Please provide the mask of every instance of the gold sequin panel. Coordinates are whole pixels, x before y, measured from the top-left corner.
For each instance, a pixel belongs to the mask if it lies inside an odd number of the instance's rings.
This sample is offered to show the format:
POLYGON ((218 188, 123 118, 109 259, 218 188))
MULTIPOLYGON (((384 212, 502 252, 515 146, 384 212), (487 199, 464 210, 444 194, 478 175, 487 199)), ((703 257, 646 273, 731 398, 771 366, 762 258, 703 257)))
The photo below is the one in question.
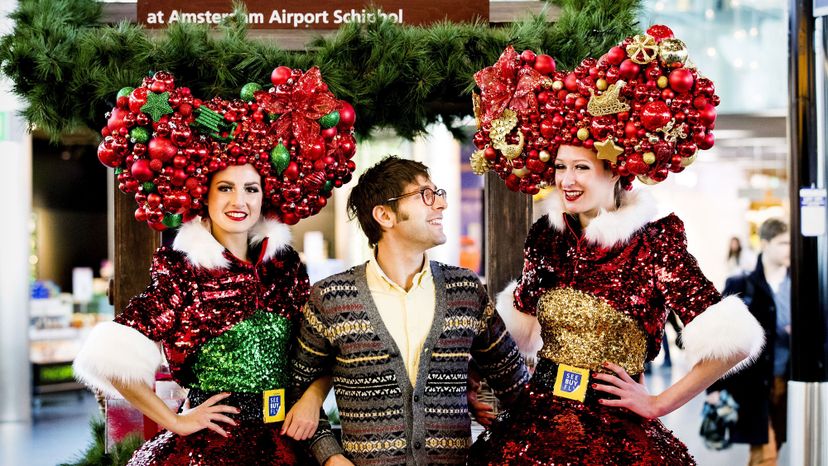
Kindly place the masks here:
POLYGON ((633 318, 616 310, 600 298, 569 288, 559 288, 547 292, 539 299, 537 316, 541 325, 544 344, 538 355, 560 364, 566 364, 596 371, 609 372, 600 366, 605 361, 613 362, 621 366, 630 374, 638 374, 643 372, 646 353, 646 335, 633 318))

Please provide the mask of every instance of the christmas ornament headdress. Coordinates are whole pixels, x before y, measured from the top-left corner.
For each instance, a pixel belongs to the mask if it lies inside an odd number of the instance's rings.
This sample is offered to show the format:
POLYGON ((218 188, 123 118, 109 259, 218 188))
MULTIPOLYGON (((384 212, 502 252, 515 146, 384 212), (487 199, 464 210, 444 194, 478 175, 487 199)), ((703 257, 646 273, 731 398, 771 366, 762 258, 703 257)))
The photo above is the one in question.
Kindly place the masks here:
POLYGON ((273 87, 265 91, 259 84, 250 83, 241 88, 240 99, 228 100, 217 97, 203 101, 193 96, 187 87, 176 87, 171 73, 160 71, 145 79, 139 88, 124 88, 118 93, 116 106, 108 115, 107 125, 101 131, 104 138, 98 149, 98 157, 103 164, 115 168, 120 190, 134 195, 138 206, 134 218, 157 230, 176 227, 202 213, 210 175, 232 165, 252 164, 263 178, 263 215, 276 218, 289 225, 316 213, 325 206, 333 188, 348 182, 355 167, 352 159, 356 148, 353 133, 355 114, 352 105, 335 98, 323 81, 317 67, 304 72, 283 66, 275 69, 271 76, 273 87))
POLYGON ((472 168, 478 175, 492 169, 504 180, 509 189, 534 194, 543 186, 554 182, 554 159, 561 145, 581 146, 596 150, 599 158, 608 161, 614 173, 620 176, 625 188, 629 188, 634 177, 649 185, 663 181, 670 172, 679 172, 694 161, 698 149, 710 149, 714 142, 712 131, 719 99, 710 80, 701 76, 687 57, 687 48, 666 26, 656 25, 643 34, 627 38, 598 59, 586 58, 571 72, 556 72, 554 60, 549 55, 538 55, 528 50, 519 55, 509 46, 494 65, 475 73, 475 80, 481 92, 474 99, 478 128, 473 140, 478 150, 472 157, 472 168))

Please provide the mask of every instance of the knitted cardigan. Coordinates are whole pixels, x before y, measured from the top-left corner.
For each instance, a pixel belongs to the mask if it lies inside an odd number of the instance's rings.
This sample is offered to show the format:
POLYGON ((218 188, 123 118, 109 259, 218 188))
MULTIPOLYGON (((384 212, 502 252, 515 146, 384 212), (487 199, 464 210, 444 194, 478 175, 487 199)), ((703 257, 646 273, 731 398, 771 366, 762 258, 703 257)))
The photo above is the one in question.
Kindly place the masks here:
POLYGON ((465 464, 470 440, 470 420, 466 398, 469 358, 473 359, 498 397, 509 398, 518 395, 529 378, 521 356, 477 277, 471 271, 431 261, 430 265, 436 288, 435 313, 431 330, 424 345, 415 386, 412 386, 398 348, 385 326, 371 296, 366 279, 366 265, 361 265, 318 282, 312 289, 310 300, 303 311, 293 364, 293 388, 298 394, 319 377, 332 375, 342 429, 342 448, 336 441, 324 416, 314 437, 309 441, 310 449, 320 464, 334 454, 343 453, 357 465, 396 465, 465 464))

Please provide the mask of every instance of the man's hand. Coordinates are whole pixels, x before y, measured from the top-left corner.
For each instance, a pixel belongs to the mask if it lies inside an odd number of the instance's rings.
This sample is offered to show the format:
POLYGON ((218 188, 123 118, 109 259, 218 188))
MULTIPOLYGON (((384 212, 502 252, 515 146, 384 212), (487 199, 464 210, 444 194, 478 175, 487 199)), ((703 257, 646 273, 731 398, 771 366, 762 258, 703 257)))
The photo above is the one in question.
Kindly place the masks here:
POLYGON ((325 461, 324 466, 353 466, 355 465, 342 454, 337 454, 330 457, 325 461))

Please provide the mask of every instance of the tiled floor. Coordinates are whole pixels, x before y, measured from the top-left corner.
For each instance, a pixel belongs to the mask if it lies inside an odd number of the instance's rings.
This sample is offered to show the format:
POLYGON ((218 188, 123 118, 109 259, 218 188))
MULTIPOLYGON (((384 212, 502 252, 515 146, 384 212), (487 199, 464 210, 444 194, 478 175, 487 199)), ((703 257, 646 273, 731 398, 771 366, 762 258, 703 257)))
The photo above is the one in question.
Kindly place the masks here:
MULTIPOLYGON (((51 466, 71 460, 81 452, 92 439, 88 424, 91 417, 98 414, 97 405, 93 397, 88 394, 79 397, 73 394, 48 396, 42 399, 42 406, 34 412, 34 421, 30 424, 0 423, 0 466, 51 466)), ((666 426, 674 431, 678 437, 684 441, 701 466, 740 466, 747 463, 747 446, 737 445, 722 452, 708 451, 702 443, 698 433, 702 403, 701 395, 677 411, 662 419, 666 426)), ((658 360, 647 380, 651 392, 658 392, 685 373, 680 353, 674 356, 674 367, 670 369, 661 367, 658 360)), ((787 465, 787 447, 783 447, 781 465, 787 465)))
POLYGON ((60 463, 70 461, 86 449, 91 440, 90 420, 98 414, 98 404, 89 392, 78 393, 56 394, 45 396, 40 399, 40 406, 33 410, 33 420, 31 424, 15 423, 0 423, 0 466, 54 466, 60 463))

